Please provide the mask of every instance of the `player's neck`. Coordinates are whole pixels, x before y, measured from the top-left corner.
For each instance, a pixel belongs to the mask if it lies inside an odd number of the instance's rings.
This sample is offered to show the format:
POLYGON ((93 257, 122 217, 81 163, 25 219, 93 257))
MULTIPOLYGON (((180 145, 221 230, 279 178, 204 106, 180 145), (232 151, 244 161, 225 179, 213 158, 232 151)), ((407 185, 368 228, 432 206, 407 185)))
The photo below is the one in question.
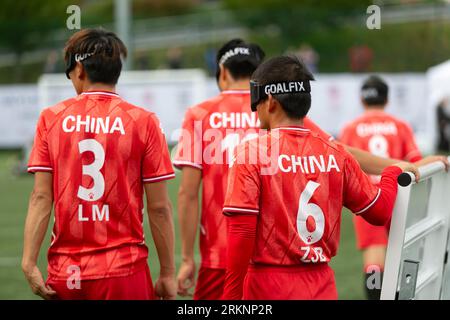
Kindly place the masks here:
POLYGON ((380 106, 381 107, 365 107, 365 113, 377 113, 384 112, 384 107, 380 106))
POLYGON ((273 121, 270 126, 271 128, 286 127, 301 127, 305 124, 304 123, 303 119, 293 119, 289 118, 285 117, 287 118, 282 118, 278 120, 273 121))
POLYGON ((249 85, 250 80, 248 79, 242 79, 244 80, 239 80, 231 82, 227 87, 225 90, 225 91, 234 90, 250 90, 250 83, 249 85))
POLYGON ((111 85, 99 83, 88 83, 90 84, 86 84, 83 88, 83 92, 94 91, 103 91, 116 93, 116 89, 115 85, 111 85))

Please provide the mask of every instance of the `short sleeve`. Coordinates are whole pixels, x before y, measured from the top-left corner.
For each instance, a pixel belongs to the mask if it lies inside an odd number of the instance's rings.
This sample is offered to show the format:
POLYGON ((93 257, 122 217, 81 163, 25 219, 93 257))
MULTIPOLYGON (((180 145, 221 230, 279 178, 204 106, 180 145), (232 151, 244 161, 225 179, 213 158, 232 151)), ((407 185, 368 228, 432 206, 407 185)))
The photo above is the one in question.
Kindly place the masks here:
POLYGON ((413 132, 410 126, 406 124, 402 127, 404 127, 403 139, 403 155, 404 155, 403 159, 409 162, 414 162, 418 161, 422 159, 422 156, 420 151, 416 143, 413 132))
POLYGON ((344 143, 342 144, 350 145, 351 139, 351 134, 352 130, 351 130, 350 126, 345 126, 341 131, 339 138, 339 142, 344 143))
POLYGON ((183 121, 181 132, 174 159, 173 163, 175 167, 180 168, 187 166, 193 167, 202 170, 202 121, 196 121, 193 110, 191 107, 186 113, 185 117, 183 121))
POLYGON ((260 176, 258 166, 255 164, 250 164, 247 160, 242 161, 248 153, 248 143, 238 146, 238 151, 228 175, 228 182, 223 211, 225 215, 238 214, 259 214, 259 202, 261 186, 260 176))
POLYGON ((31 153, 29 158, 28 165, 28 173, 43 172, 52 172, 53 170, 49 152, 48 137, 48 133, 45 119, 44 112, 42 112, 38 120, 34 141, 31 153))
POLYGON ((328 133, 323 130, 316 124, 310 119, 307 117, 305 117, 304 120, 304 127, 311 130, 312 132, 317 134, 318 135, 323 139, 327 141, 333 141, 334 139, 334 137, 328 133))
POLYGON ((154 114, 149 117, 148 128, 149 133, 145 148, 142 164, 142 178, 144 183, 152 183, 174 178, 175 176, 171 162, 167 144, 160 122, 154 114))
POLYGON ((369 178, 361 169, 358 163, 351 155, 347 155, 345 162, 344 181, 344 191, 343 198, 344 206, 351 210, 354 213, 358 215, 364 212, 374 205, 380 195, 380 189, 371 183, 369 178))

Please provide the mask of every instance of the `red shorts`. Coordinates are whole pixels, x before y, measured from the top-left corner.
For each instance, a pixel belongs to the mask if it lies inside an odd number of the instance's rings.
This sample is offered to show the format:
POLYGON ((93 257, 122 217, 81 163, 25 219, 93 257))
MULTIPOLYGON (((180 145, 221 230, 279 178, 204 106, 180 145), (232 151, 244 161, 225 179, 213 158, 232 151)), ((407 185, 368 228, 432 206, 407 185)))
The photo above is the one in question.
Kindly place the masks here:
POLYGON ((46 280, 48 285, 57 292, 58 298, 62 300, 150 300, 155 299, 153 286, 148 265, 143 269, 129 276, 90 280, 81 280, 80 284, 80 288, 69 289, 66 281, 54 281, 50 279, 46 280))
POLYGON ((201 266, 199 272, 195 289, 194 296, 194 300, 220 300, 222 296, 224 287, 226 269, 217 269, 209 268, 201 266))
POLYGON ((335 282, 334 271, 326 264, 309 264, 304 266, 294 267, 278 267, 250 266, 244 282, 243 300, 337 300, 338 296, 335 282))
POLYGON ((376 226, 372 225, 366 221, 362 217, 354 215, 353 220, 355 229, 357 245, 358 249, 363 250, 371 246, 380 245, 387 246, 388 242, 388 228, 385 226, 376 226))

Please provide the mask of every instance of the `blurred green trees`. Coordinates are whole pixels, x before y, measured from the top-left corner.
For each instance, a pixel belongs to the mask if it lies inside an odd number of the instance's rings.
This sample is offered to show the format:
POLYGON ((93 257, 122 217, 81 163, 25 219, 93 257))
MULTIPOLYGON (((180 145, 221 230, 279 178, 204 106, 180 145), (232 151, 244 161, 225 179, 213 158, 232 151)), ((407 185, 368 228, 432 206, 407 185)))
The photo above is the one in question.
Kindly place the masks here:
MULTIPOLYGON (((355 1, 351 0, 251 0, 224 0, 224 6, 233 11, 236 19, 250 29, 253 40, 261 44, 269 55, 278 54, 298 49, 301 44, 306 43, 312 46, 318 53, 320 57, 319 70, 323 72, 344 72, 349 71, 349 49, 354 46, 367 46, 373 51, 373 57, 371 71, 399 72, 412 71, 424 71, 431 66, 450 58, 450 21, 439 19, 428 21, 395 23, 391 24, 383 23, 383 13, 386 8, 381 7, 381 18, 382 26, 381 30, 369 30, 366 26, 367 8, 374 1, 368 0, 355 1)), ((421 1, 438 5, 440 1, 421 1)))
POLYGON ((69 4, 76 4, 80 1, 74 0, 29 0, 25 1, 11 0, 0 0, 0 46, 5 50, 9 50, 17 56, 16 67, 13 72, 13 79, 21 79, 22 64, 21 62, 24 52, 34 49, 39 47, 52 30, 59 28, 64 25, 67 18, 66 9, 69 4))

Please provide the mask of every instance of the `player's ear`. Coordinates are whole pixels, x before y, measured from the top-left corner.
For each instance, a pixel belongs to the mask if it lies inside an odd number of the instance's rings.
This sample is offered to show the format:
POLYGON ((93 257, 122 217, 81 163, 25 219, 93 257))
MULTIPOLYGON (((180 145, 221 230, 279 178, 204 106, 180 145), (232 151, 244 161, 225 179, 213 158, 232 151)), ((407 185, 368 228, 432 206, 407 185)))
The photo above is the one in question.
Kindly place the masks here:
POLYGON ((366 104, 363 98, 361 97, 360 99, 361 103, 365 108, 366 106, 366 104))
POLYGON ((228 70, 222 65, 219 66, 220 70, 220 78, 223 80, 221 81, 227 82, 229 77, 228 70))
POLYGON ((82 62, 77 62, 75 69, 76 78, 80 80, 84 80, 86 76, 86 73, 84 67, 81 63, 82 62))
POLYGON ((274 99, 272 95, 269 94, 268 96, 267 103, 267 109, 268 113, 274 113, 278 107, 281 107, 276 99, 274 99))
POLYGON ((226 87, 228 82, 227 80, 227 76, 226 71, 227 71, 222 64, 218 66, 220 67, 219 68, 220 72, 219 74, 218 85, 221 91, 228 89, 226 87))

